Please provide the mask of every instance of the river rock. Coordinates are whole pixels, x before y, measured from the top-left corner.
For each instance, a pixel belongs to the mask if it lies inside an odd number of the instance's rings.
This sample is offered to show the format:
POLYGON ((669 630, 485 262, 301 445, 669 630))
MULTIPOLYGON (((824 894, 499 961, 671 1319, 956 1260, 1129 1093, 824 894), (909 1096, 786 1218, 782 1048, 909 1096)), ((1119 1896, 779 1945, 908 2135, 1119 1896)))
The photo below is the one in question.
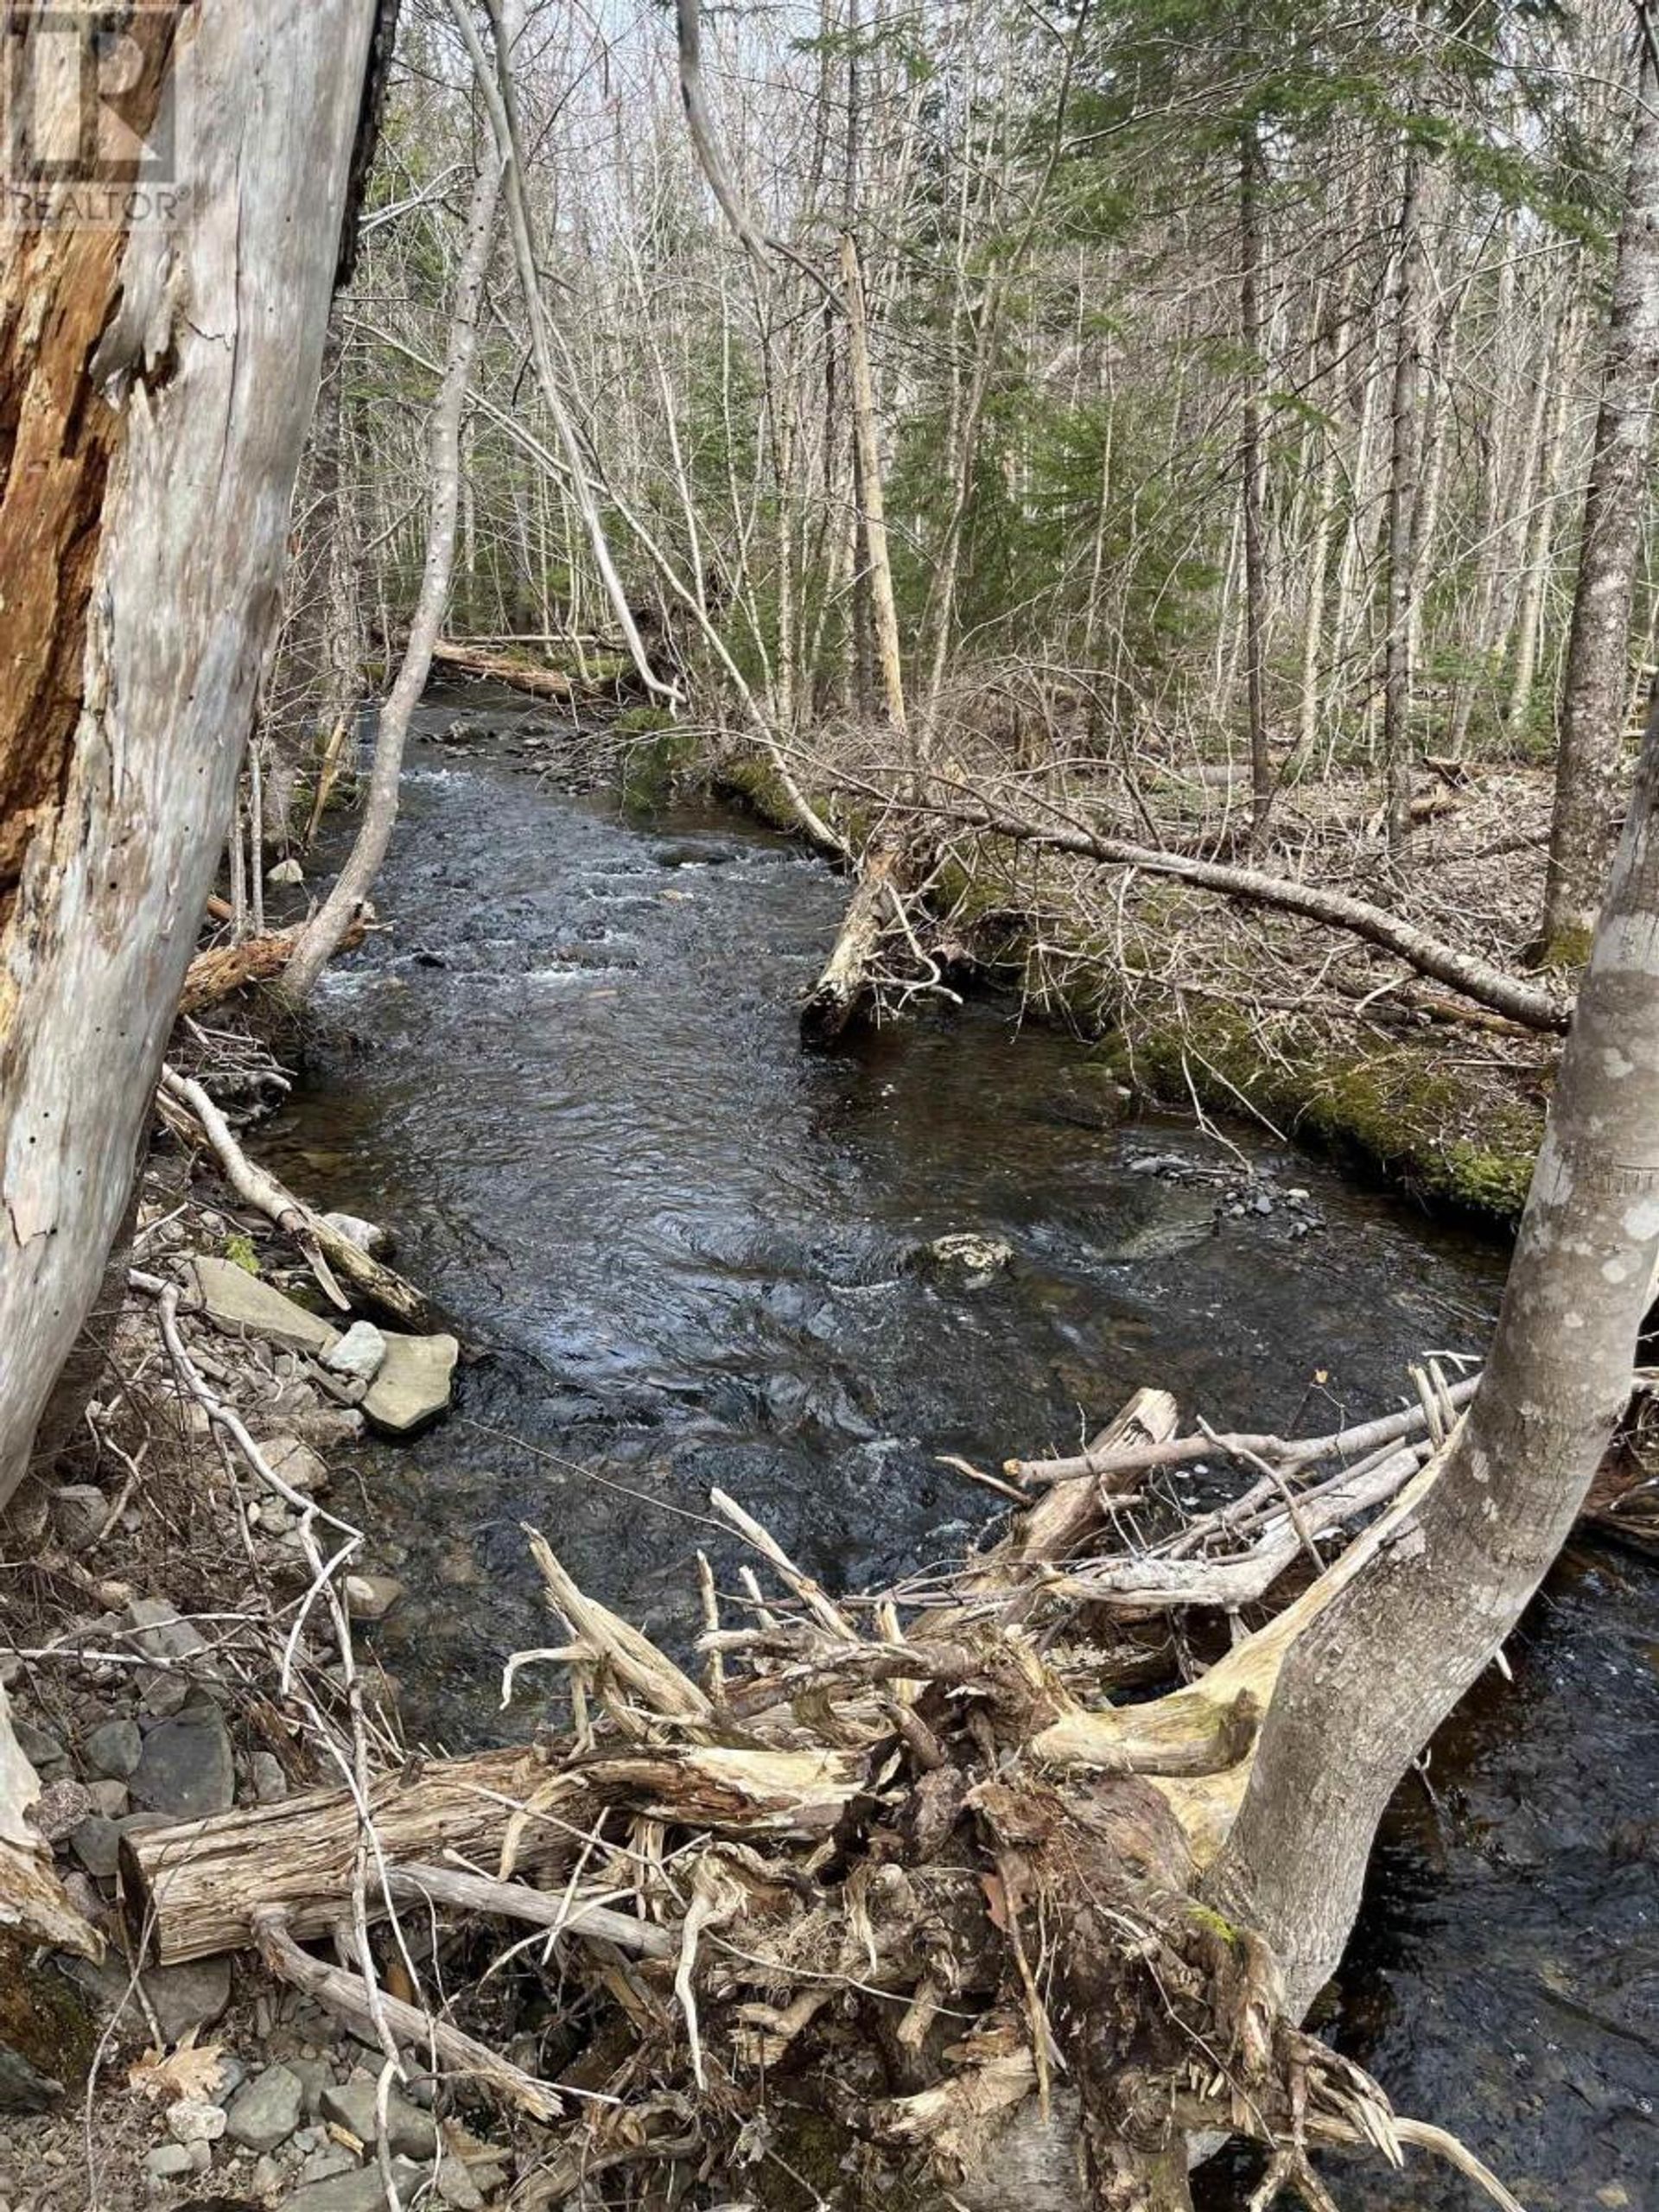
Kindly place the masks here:
MULTIPOLYGON (((362 2167, 303 2185, 287 2199, 283 2212, 383 2212, 387 2201, 382 2179, 377 2166, 362 2167)), ((424 2178, 423 2167, 405 2159, 392 2160, 392 2177, 404 2203, 411 2202, 413 2188, 424 2178)))
POLYGON ((290 855, 274 864, 266 874, 265 880, 268 886, 277 887, 302 887, 305 881, 302 867, 297 859, 290 855))
POLYGON ((1004 1240, 976 1232, 961 1232, 944 1235, 921 1247, 916 1257, 929 1271, 953 1277, 965 1288, 982 1288, 1013 1261, 1013 1247, 1004 1240))
MULTIPOLYGON (((377 2110, 378 2085, 373 2076, 359 2073, 343 2085, 330 2085, 321 2091, 320 2104, 322 2118, 343 2127, 367 2147, 378 2141, 379 2131, 377 2110)), ((389 2100, 385 2139, 395 2154, 413 2158, 429 2157, 436 2139, 434 2120, 394 2090, 389 2100)))
POLYGON ((404 1595, 404 1586, 394 1578, 378 1575, 347 1575, 344 1584, 344 1594, 348 1611, 353 1619, 370 1623, 384 1619, 404 1595))
POLYGON ((342 1212, 330 1212, 322 1217, 324 1223, 346 1241, 372 1256, 388 1255, 394 1248, 394 1241, 390 1232, 382 1226, 362 1217, 342 1212))
POLYGON ((213 1705, 188 1710, 157 1724, 145 1738, 140 1761, 130 1780, 130 1796, 138 1807, 180 1820, 198 1819, 230 1810, 234 1802, 234 1771, 231 1744, 223 1713, 213 1705))
POLYGON ((213 2025, 229 2007, 232 1988, 231 1961, 226 1955, 146 1971, 143 1985, 165 2041, 171 2046, 192 2032, 213 2025))
POLYGON ((372 1427, 391 1435, 409 1435, 429 1423, 447 1408, 460 1347, 457 1339, 449 1333, 417 1337, 387 1332, 385 1338, 387 1357, 362 1404, 372 1427))
POLYGON ((125 1782, 137 1768, 143 1748, 143 1737, 137 1725, 128 1719, 114 1719, 100 1724, 88 1734, 81 1752, 87 1769, 96 1777, 125 1782))
POLYGON ((147 2172, 158 2183, 180 2177, 194 2170, 189 2148, 182 2143, 172 2142, 156 2146, 146 2153, 144 2163, 147 2172))
POLYGON ((235 1334, 251 1334, 281 1347, 322 1357, 334 1348, 341 1333, 331 1325, 231 1261, 199 1255, 190 1262, 195 1287, 209 1319, 220 1328, 235 1334))
POLYGON ((45 1840, 54 1846, 65 1842, 77 1828, 94 1815, 95 1808, 86 1785, 67 1777, 46 1783, 34 1804, 29 1816, 33 1824, 45 1840))
POLYGON ((217 2140, 226 2133, 228 2116, 223 2107, 202 2099, 183 2098, 169 2107, 166 2118, 169 2133, 181 2145, 207 2144, 217 2140))
POLYGON ((189 1661, 206 1652, 206 1643, 194 1625, 181 1618, 174 1605, 166 1599, 133 1599, 124 1608, 125 1626, 135 1632, 130 1639, 145 1656, 162 1662, 189 1661))
POLYGON ((54 1491, 50 1503, 50 1518, 54 1531, 67 1552, 77 1556, 90 1549, 101 1535, 110 1510, 110 1502, 100 1489, 91 1484, 68 1484, 54 1491))
POLYGON ((86 1871, 99 1880, 111 1879, 117 1872, 121 1831, 114 1820, 96 1814, 77 1825, 69 1839, 71 1849, 86 1871))
POLYGON ((297 1436, 284 1435, 260 1443, 260 1452, 272 1473, 295 1491, 311 1495, 326 1491, 331 1483, 328 1470, 318 1453, 297 1436))
POLYGON ((288 2139, 299 2126, 302 2116, 303 2090, 300 2079, 282 2064, 270 2066, 240 2088, 229 2107, 226 2133, 231 2140, 257 2154, 269 2153, 288 2139))
POLYGON ((385 1364, 387 1357, 387 1338, 378 1328, 365 1320, 356 1321, 324 1356, 323 1363, 331 1372, 353 1382, 372 1382, 385 1364))

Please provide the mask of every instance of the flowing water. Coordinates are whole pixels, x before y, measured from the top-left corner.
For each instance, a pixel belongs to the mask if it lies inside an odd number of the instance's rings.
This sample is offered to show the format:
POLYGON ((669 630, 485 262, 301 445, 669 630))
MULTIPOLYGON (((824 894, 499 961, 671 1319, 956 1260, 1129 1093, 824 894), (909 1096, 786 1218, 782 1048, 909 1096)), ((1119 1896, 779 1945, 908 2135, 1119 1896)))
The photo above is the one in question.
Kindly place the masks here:
MULTIPOLYGON (((676 1647, 695 1632, 696 1548, 731 1587, 736 1555, 706 1512, 711 1486, 730 1491, 831 1586, 874 1585, 961 1552, 996 1502, 938 1464, 1068 1447, 1146 1382, 1219 1423, 1326 1427, 1398 1403, 1408 1357, 1478 1350, 1495 1306, 1502 1257, 1257 1132, 1113 1121, 1106 1077, 1085 1049, 986 995, 815 1057, 799 1051, 792 1008, 834 934, 845 886, 798 849, 729 812, 682 806, 631 821, 606 799, 563 797, 489 749, 462 758, 419 742, 378 903, 389 928, 324 982, 321 1047, 265 1150, 308 1196, 393 1226, 404 1268, 432 1292, 470 1348, 452 1418, 408 1446, 362 1448, 368 1528, 411 1595, 375 1635, 415 1729, 454 1745, 524 1732, 527 1715, 495 1711, 501 1661, 547 1638, 520 1523, 543 1528, 579 1581, 676 1647), (916 1264, 919 1246, 961 1230, 1004 1240, 1014 1258, 981 1288, 916 1264)), ((1659 1842, 1659 1576, 1619 1554, 1586 1548, 1565 1561, 1512 1647, 1516 1682, 1484 1684, 1397 1796, 1330 2024, 1408 2109, 1465 2133, 1534 2208, 1659 2206, 1659 1937, 1653 1861, 1659 1842)), ((1416 2161, 1405 2178, 1357 2164, 1336 2177, 1345 2206, 1432 2212, 1471 2202, 1467 2184, 1416 2161)), ((1212 2205, 1243 2201, 1225 2169, 1210 2177, 1212 2205)), ((429 741, 453 711, 433 702, 420 719, 429 741)))

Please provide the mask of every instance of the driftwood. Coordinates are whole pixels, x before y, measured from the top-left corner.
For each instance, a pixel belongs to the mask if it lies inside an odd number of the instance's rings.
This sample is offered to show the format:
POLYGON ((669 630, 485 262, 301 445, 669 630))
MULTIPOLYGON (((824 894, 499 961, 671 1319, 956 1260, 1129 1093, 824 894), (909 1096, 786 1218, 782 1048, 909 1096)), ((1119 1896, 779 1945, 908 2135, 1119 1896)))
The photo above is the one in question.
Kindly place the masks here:
MULTIPOLYGON (((302 926, 260 932, 235 944, 213 947, 195 956, 188 967, 178 1006, 181 1014, 199 1014, 242 988, 276 980, 283 974, 303 931, 302 926)), ((349 949, 361 943, 370 918, 359 914, 341 949, 349 949)))
POLYGON ((335 1278, 344 1278, 357 1300, 416 1333, 435 1327, 436 1317, 426 1297, 404 1277, 353 1243, 244 1153, 211 1096, 200 1084, 163 1066, 160 1095, 176 1112, 181 1109, 214 1154, 232 1188, 293 1239, 308 1259, 327 1294, 342 1311, 353 1301, 343 1294, 335 1278))
POLYGON ((894 901, 902 899, 908 887, 908 872, 902 855, 894 848, 879 849, 864 862, 829 961, 800 1011, 802 1037, 810 1044, 830 1044, 844 1032, 868 993, 880 948, 895 926, 894 901))
POLYGON ((473 677, 489 679, 544 700, 568 702, 575 696, 576 687, 569 672, 535 666, 520 657, 452 639, 439 639, 433 645, 430 658, 435 666, 473 677))
MULTIPOLYGON (((1189 2139, 1240 2131, 1268 2145, 1275 2192, 1306 2183, 1307 2143, 1362 2143, 1397 2162, 1409 2141, 1452 2157, 1504 2206, 1515 2200, 1438 2131, 1396 2121, 1380 2088, 1287 2018, 1267 1947, 1198 1903, 1198 1885, 1236 1811, 1284 1658, 1305 1627, 1364 1568, 1433 1483, 1451 1410, 1427 1378, 1420 1436, 1392 1436, 1293 1506, 1275 1469, 1238 1503, 1243 1526, 1297 1536, 1366 1506, 1390 1459, 1416 1471, 1392 1506, 1287 1608, 1194 1681, 1144 1704, 1108 1705, 1115 1662, 1085 1631, 1103 1561, 1077 1554, 1099 1540, 1117 1502, 1096 1466, 1046 1489, 1026 1523, 903 1618, 904 1599, 838 1602, 729 1498, 713 1499, 773 1581, 727 1627, 711 1574, 702 1578, 706 1688, 577 1586, 543 1538, 533 1548, 564 1643, 516 1658, 508 1677, 548 1663, 569 1670, 575 1733, 464 1760, 415 1761, 359 1800, 340 1789, 123 1840, 120 1878, 128 1924, 166 1962, 257 1943, 270 1964, 383 2042, 420 2051, 520 2111, 569 2107, 525 2205, 560 2202, 610 2164, 685 2152, 734 2166, 751 2118, 803 2103, 857 2145, 873 2179, 924 2178, 976 2209, 990 2201, 1076 2206, 1080 2170, 1096 2206, 1180 2207, 1189 2139), (298 1942, 404 1908, 548 1931, 566 2020, 594 2022, 586 2053, 550 2082, 501 2064, 454 2023, 378 1995, 374 1977, 307 1956, 298 1942)), ((1165 1393, 1142 1392, 1096 1443, 1097 1464, 1166 1449, 1177 1416, 1165 1393)))

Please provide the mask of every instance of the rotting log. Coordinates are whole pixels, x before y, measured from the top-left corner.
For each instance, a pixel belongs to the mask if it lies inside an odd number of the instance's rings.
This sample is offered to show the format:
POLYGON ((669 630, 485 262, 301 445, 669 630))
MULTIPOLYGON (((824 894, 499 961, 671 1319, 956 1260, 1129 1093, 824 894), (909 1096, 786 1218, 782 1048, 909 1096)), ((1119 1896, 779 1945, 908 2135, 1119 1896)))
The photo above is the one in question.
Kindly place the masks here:
MULTIPOLYGON (((455 1759, 419 1762, 374 1784, 365 1803, 380 1859, 389 1868, 441 1863, 447 1853, 470 1865, 497 1864, 507 1873, 539 1873, 568 1862, 608 1807, 619 1805, 645 1818, 690 1821, 715 1833, 768 1839, 827 1835, 862 1780, 863 1761, 840 1752, 705 1748, 640 1748, 551 1767, 534 1749, 519 1746, 455 1759)), ((290 1935, 302 1939, 332 1929, 351 1895, 365 1826, 351 1791, 331 1789, 122 1838, 120 1872, 122 1905, 136 1942, 148 1936, 156 1963, 171 1965, 251 1946, 259 1910, 280 1911, 290 1935)), ((367 1904, 375 1917, 387 1910, 372 1872, 367 1904)))
POLYGON ((568 671, 538 667, 521 658, 453 639, 439 639, 433 645, 430 657, 435 666, 478 678, 487 678, 546 701, 569 702, 575 696, 576 687, 568 671))
MULTIPOLYGON (((241 988, 276 979, 283 974, 303 931, 297 926, 262 932, 234 944, 212 947, 194 956, 188 969, 177 1010, 182 1014, 198 1014, 241 988)), ((340 949, 354 949, 365 937, 369 916, 358 914, 340 949)))
POLYGON ((881 947, 895 925, 895 901, 902 900, 908 887, 908 871, 902 854, 894 847, 880 849, 864 863, 828 963, 800 1010, 802 1039, 816 1046, 831 1043, 843 1033, 870 991, 872 976, 881 947))

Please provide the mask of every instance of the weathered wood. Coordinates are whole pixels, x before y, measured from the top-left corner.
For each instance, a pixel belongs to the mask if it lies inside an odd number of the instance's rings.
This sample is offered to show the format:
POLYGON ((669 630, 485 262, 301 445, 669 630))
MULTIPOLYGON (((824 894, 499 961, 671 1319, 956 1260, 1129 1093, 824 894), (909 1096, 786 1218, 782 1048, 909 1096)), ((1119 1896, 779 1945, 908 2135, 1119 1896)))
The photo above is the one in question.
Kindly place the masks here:
POLYGON ((876 851, 864 864, 829 961, 802 1008, 799 1019, 803 1038, 810 1044, 831 1043, 844 1032, 869 991, 871 976, 882 943, 894 925, 893 902, 906 888, 907 869, 899 850, 888 848, 876 851))
MULTIPOLYGON (((701 1747, 632 1749, 554 1767, 524 1747, 411 1766, 372 1785, 367 1809, 382 1858, 391 1865, 437 1862, 448 1853, 522 1874, 563 1864, 608 1807, 743 1837, 821 1837, 830 1830, 862 1779, 862 1759, 841 1752, 701 1747)), ((352 1793, 339 1789, 122 1839, 121 1890, 124 1909, 136 1940, 149 1928, 156 1961, 166 1965, 247 1947, 260 1910, 278 1910, 300 1939, 331 1929, 350 1897, 363 1827, 352 1793)), ((371 1874, 368 1906, 377 1916, 385 1910, 371 1874)))
POLYGON ((575 696, 574 682, 567 671, 537 667, 522 657, 498 652, 453 639, 439 639, 432 645, 430 658, 435 666, 471 677, 489 679, 540 698, 564 702, 575 696))
POLYGON ((234 1192, 291 1236, 321 1274, 325 1286, 341 1302, 329 1274, 343 1276, 360 1300, 416 1332, 432 1330, 438 1317, 423 1294, 399 1274, 353 1242, 243 1152, 215 1104, 200 1084, 163 1066, 161 1090, 175 1106, 186 1108, 213 1150, 234 1192))
MULTIPOLYGON (((180 1014, 199 1014, 240 988, 281 977, 301 938, 302 926, 264 931, 236 944, 211 947, 194 957, 187 972, 178 1006, 180 1014)), ((352 949, 361 943, 366 932, 367 917, 359 912, 340 949, 352 949)))
MULTIPOLYGON (((92 1301, 126 1198, 137 1138, 232 811, 235 782, 276 609, 294 475, 316 383, 373 10, 359 0, 319 0, 276 11, 245 0, 201 0, 131 10, 124 35, 141 64, 123 99, 123 127, 141 133, 172 75, 175 44, 189 41, 191 100, 178 221, 124 232, 71 224, 12 235, 0 256, 0 419, 10 429, 0 499, 0 1326, 7 1376, 0 1402, 0 1502, 21 1479, 41 1408, 92 1301)), ((62 33, 41 11, 11 11, 22 41, 62 33)), ((82 98, 78 73, 41 71, 42 85, 82 98)))

